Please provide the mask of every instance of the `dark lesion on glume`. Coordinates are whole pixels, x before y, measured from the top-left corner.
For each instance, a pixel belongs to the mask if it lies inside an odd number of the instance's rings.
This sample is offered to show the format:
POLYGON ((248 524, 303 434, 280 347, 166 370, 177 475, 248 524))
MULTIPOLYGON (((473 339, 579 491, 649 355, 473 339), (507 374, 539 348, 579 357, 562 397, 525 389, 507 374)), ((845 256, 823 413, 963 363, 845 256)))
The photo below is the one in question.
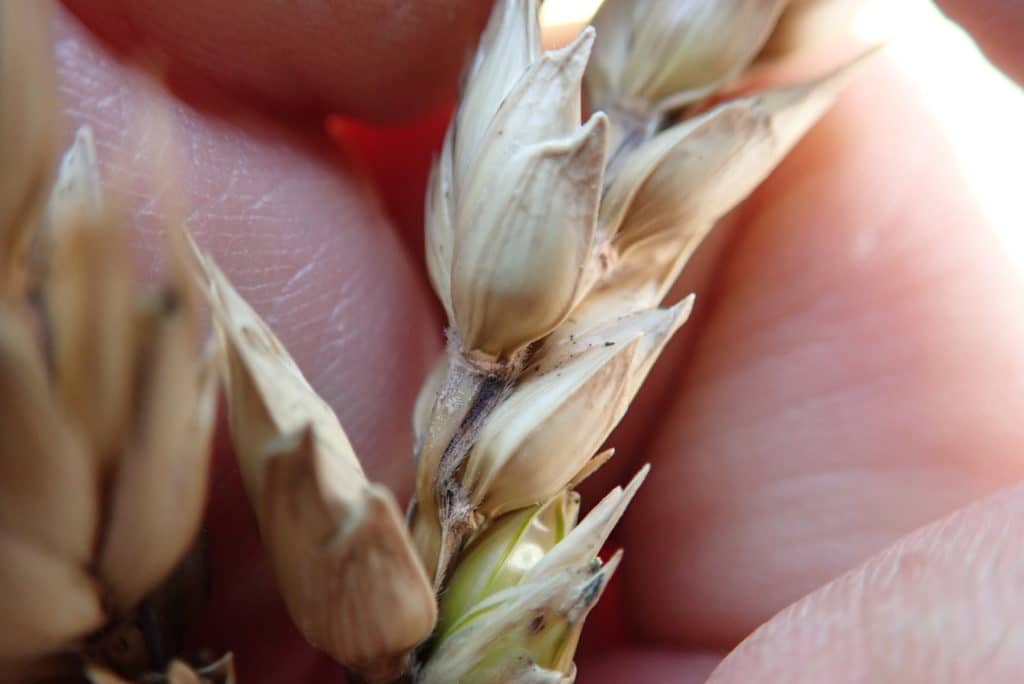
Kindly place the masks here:
POLYGON ((605 578, 603 574, 598 574, 584 586, 580 594, 580 602, 582 606, 587 607, 591 605, 599 598, 605 578))
POLYGON ((528 626, 528 631, 532 634, 537 634, 543 631, 546 626, 546 617, 544 613, 540 612, 531 620, 528 626))

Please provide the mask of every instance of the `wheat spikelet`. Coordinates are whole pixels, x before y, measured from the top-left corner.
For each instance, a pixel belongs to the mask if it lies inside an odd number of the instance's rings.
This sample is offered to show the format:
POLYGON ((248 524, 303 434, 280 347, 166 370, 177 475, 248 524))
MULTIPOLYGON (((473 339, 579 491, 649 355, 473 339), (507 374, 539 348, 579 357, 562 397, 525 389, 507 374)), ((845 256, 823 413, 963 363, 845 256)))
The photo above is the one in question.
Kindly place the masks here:
POLYGON ((223 352, 221 364, 230 416, 231 436, 247 488, 284 597, 292 617, 307 639, 371 681, 390 681, 406 670, 408 653, 430 635, 436 618, 436 605, 432 589, 415 552, 395 499, 385 487, 369 483, 334 413, 313 391, 290 356, 268 327, 236 292, 208 255, 198 255, 223 352))

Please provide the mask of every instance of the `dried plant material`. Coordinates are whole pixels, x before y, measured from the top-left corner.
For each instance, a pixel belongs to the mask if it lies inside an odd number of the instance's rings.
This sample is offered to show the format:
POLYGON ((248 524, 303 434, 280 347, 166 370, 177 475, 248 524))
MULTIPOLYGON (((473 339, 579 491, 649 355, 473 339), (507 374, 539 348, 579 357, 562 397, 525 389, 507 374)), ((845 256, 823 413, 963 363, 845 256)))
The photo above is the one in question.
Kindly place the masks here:
MULTIPOLYGON (((479 387, 457 399, 450 388, 465 388, 466 382, 457 374, 449 374, 449 384, 438 393, 431 419, 432 431, 439 422, 435 413, 447 411, 452 403, 465 406, 482 418, 479 425, 468 424, 463 417, 442 423, 460 425, 465 451, 453 439, 451 431, 429 432, 420 453, 417 505, 412 516, 414 537, 428 570, 434 569, 435 586, 442 584, 449 560, 465 535, 492 516, 546 500, 596 466, 591 458, 628 407, 663 346, 688 316, 693 300, 689 299, 670 309, 641 312, 611 322, 577 338, 570 333, 564 344, 553 335, 532 359, 528 368, 510 388, 499 381, 483 381, 494 407, 484 410, 479 387), (434 443, 457 445, 440 450, 434 443)), ((461 355, 452 356, 457 367, 461 355)), ((472 371, 464 368, 460 372, 472 376, 472 371)))
POLYGON ((85 569, 68 559, 6 529, 0 545, 0 599, 4 608, 4 629, 0 634, 0 670, 6 661, 26 661, 45 653, 57 650, 101 626, 107 617, 101 605, 98 588, 85 569))
POLYGON ((202 684, 200 677, 189 667, 179 661, 174 661, 168 669, 166 677, 168 684, 202 684))
POLYGON ((432 629, 437 614, 431 586, 409 542, 403 518, 389 491, 377 485, 366 485, 356 510, 351 502, 335 499, 326 459, 318 452, 310 430, 296 440, 271 448, 275 455, 267 464, 266 484, 258 510, 264 537, 285 596, 295 621, 310 641, 373 681, 389 681, 405 670, 407 653, 424 640, 432 629))
POLYGON ((112 588, 115 606, 131 606, 170 572, 191 545, 203 511, 208 474, 208 462, 217 395, 212 357, 195 369, 195 329, 181 305, 181 298, 169 290, 143 313, 146 338, 139 346, 140 357, 148 365, 143 383, 137 383, 132 403, 138 408, 113 480, 107 537, 98 566, 112 588), (159 546, 151 543, 154 538, 162 540, 159 546))
POLYGON ((476 429, 504 392, 504 384, 520 372, 526 348, 562 323, 588 287, 595 245, 597 210, 607 150, 607 119, 599 113, 581 127, 580 86, 594 34, 587 30, 569 47, 543 56, 540 52, 535 2, 498 2, 483 38, 460 107, 431 180, 428 203, 427 248, 431 277, 450 315, 453 331, 448 376, 437 394, 428 430, 418 449, 417 501, 413 526, 414 538, 427 569, 439 587, 450 559, 470 525, 463 494, 451 486, 451 479, 461 466, 476 429))
POLYGON ((455 231, 452 207, 454 189, 453 168, 453 129, 449 128, 443 144, 440 159, 432 166, 428 182, 425 207, 425 243, 427 268, 432 286, 444 308, 449 322, 454 321, 454 315, 451 298, 451 267, 454 253, 455 231))
POLYGON ((594 32, 586 31, 566 49, 540 56, 539 45, 523 21, 536 22, 533 3, 502 3, 482 41, 493 49, 482 50, 473 70, 494 80, 472 80, 463 98, 455 125, 448 135, 440 162, 431 177, 427 208, 428 263, 432 281, 448 311, 466 356, 483 364, 508 361, 525 346, 548 333, 562 321, 580 295, 584 266, 592 254, 598 201, 607 146, 607 120, 598 114, 581 128, 579 91, 594 32), (559 201, 544 201, 553 194, 559 201))
POLYGON ((235 684, 236 679, 234 659, 233 654, 229 653, 224 655, 212 663, 198 669, 197 672, 200 676, 210 680, 210 684, 235 684))
POLYGON ((94 531, 99 519, 98 482, 90 454, 76 433, 68 427, 50 390, 50 383, 36 344, 24 319, 8 310, 0 310, 0 392, 4 405, 0 413, 0 440, 3 456, 0 460, 0 521, 5 537, 25 539, 58 559, 83 568, 92 553, 94 531))
MULTIPOLYGON (((0 418, 0 514, 4 624, 0 632, 0 662, 16 667, 33 681, 55 667, 54 655, 94 650, 97 643, 132 619, 143 596, 151 595, 185 555, 196 536, 205 499, 209 446, 216 395, 211 368, 197 360, 198 314, 184 284, 172 282, 152 296, 134 282, 122 218, 91 203, 75 204, 79 183, 95 169, 88 133, 79 133, 62 171, 65 192, 53 192, 47 264, 36 283, 49 343, 45 348, 35 337, 37 325, 26 302, 14 300, 0 312, 0 394, 11 399, 0 418)), ((100 192, 94 187, 86 193, 95 198, 100 192)))
POLYGON ((644 465, 624 488, 616 487, 599 502, 583 519, 580 523, 572 528, 563 540, 542 557, 526 574, 523 581, 533 581, 557 570, 570 567, 587 558, 594 558, 600 550, 623 515, 629 504, 650 472, 650 465, 644 465))
POLYGON ((419 434, 417 453, 416 498, 410 506, 411 531, 415 546, 429 576, 433 577, 435 590, 440 589, 448 564, 470 522, 470 511, 452 482, 478 429, 489 413, 507 391, 509 384, 499 375, 484 375, 472 364, 466 361, 455 340, 450 340, 448 361, 443 365, 447 373, 433 396, 426 390, 433 402, 429 411, 421 409, 421 415, 429 416, 427 424, 419 434))
POLYGON ((610 236, 614 268, 591 295, 602 303, 584 302, 572 318, 586 320, 598 318, 602 311, 619 309, 609 300, 627 298, 627 307, 653 306, 663 298, 693 252, 718 220, 754 190, 833 103, 859 59, 825 77, 725 103, 708 112, 660 132, 625 155, 602 199, 601 224, 603 233, 610 236))
POLYGON ((247 486, 289 613, 307 639, 371 681, 390 681, 406 669, 408 653, 430 635, 437 615, 432 587, 414 549, 399 508, 388 490, 368 482, 335 415, 311 388, 279 341, 207 256, 199 256, 208 279, 209 298, 224 351, 224 380, 226 385, 232 437, 247 486))
POLYGON ((0 661, 25 659, 49 651, 100 626, 106 618, 94 583, 85 571, 98 519, 97 486, 87 451, 72 432, 67 430, 51 394, 42 361, 22 317, 0 310, 0 397, 5 397, 5 406, 0 412, 0 517, 0 605, 4 606, 5 629, 0 630, 0 661))
MULTIPOLYGON (((205 540, 200 538, 188 550, 170 574, 137 605, 127 612, 115 614, 103 629, 92 634, 81 644, 55 657, 55 662, 63 659, 65 676, 79 673, 83 662, 103 667, 133 680, 157 675, 152 669, 163 671, 173 656, 185 653, 187 632, 191 623, 203 613, 204 605, 209 596, 210 582, 205 540)), ((208 663, 210 652, 189 650, 193 663, 208 663)))
POLYGON ((808 83, 785 87, 730 102, 660 133, 638 147, 626 157, 602 198, 601 219, 603 228, 612 235, 619 253, 625 253, 632 246, 665 233, 674 232, 681 251, 689 252, 714 222, 748 195, 777 165, 793 146, 833 103, 849 70, 844 69, 808 83))
POLYGON ((197 255, 206 277, 206 291, 223 351, 224 363, 222 371, 227 392, 232 437, 246 486, 253 501, 258 501, 261 495, 266 464, 273 456, 267 446, 284 437, 294 437, 309 428, 331 468, 337 472, 336 485, 345 489, 335 495, 345 499, 358 499, 367 481, 349 441, 331 408, 315 393, 297 365, 271 330, 239 294, 211 258, 205 255, 197 255))
POLYGON ((85 673, 86 679, 92 684, 131 684, 109 670, 98 666, 96 667, 88 667, 85 673))
POLYGON ((90 126, 83 126, 77 130, 72 143, 61 158, 57 177, 48 201, 46 223, 59 228, 75 224, 83 215, 87 217, 100 214, 105 205, 93 134, 90 126))
POLYGON ((81 221, 94 219, 103 213, 106 205, 96 155, 94 138, 90 127, 82 126, 76 133, 72 144, 65 152, 60 162, 56 180, 49 196, 44 219, 36 235, 32 253, 32 285, 38 287, 50 276, 51 264, 61 232, 68 230, 81 221))
POLYGON ((605 0, 594 21, 599 37, 586 81, 587 95, 592 109, 621 108, 642 113, 675 109, 705 97, 735 77, 754 59, 772 30, 787 0, 605 0))
POLYGON ((584 266, 591 253, 597 214, 597 203, 606 146, 606 119, 597 115, 577 135, 567 140, 536 145, 505 161, 503 168, 492 176, 491 193, 480 192, 478 204, 466 204, 466 225, 473 226, 457 244, 452 275, 453 302, 456 324, 468 354, 481 354, 486 360, 508 360, 528 344, 546 335, 566 318, 578 297, 584 266), (567 200, 547 203, 544 198, 553 192, 567 200), (563 230, 550 230, 550 226, 563 226, 563 230))
POLYGON ((584 481, 591 475, 598 470, 614 456, 615 452, 615 448, 608 448, 591 458, 568 484, 567 491, 573 491, 584 481))
POLYGON ((0 106, 0 147, 3 151, 0 174, 4 181, 0 185, 0 298, 17 297, 23 293, 27 279, 28 257, 31 238, 50 190, 54 164, 59 148, 58 110, 49 32, 50 10, 47 4, 36 2, 5 2, 0 5, 0 106))
MULTIPOLYGON (((695 298, 692 294, 672 306, 663 308, 636 309, 620 316, 608 317, 598 322, 586 322, 572 318, 544 341, 525 377, 558 369, 594 349, 615 347, 637 338, 643 338, 642 355, 645 364, 654 363, 664 346, 679 327, 685 323, 693 309, 695 298)), ((633 382, 626 384, 630 391, 634 391, 645 376, 632 374, 633 382)))
POLYGON ((603 565, 593 563, 556 573, 538 581, 517 586, 495 595, 476 607, 477 612, 467 621, 458 625, 432 655, 417 681, 423 684, 439 684, 458 681, 467 684, 485 684, 491 682, 506 682, 511 684, 570 683, 575 680, 575 668, 572 659, 585 619, 598 600, 620 561, 620 556, 615 556, 603 565))
POLYGON ((468 457, 462 481, 469 500, 479 514, 489 517, 546 500, 567 486, 591 459, 624 414, 665 343, 689 316, 690 300, 672 309, 649 311, 626 318, 595 332, 591 342, 582 340, 577 354, 564 354, 565 350, 552 349, 549 356, 562 358, 550 362, 542 355, 536 361, 537 370, 528 372, 482 428, 468 457))
POLYGON ((43 287, 45 303, 52 330, 54 363, 62 402, 78 429, 88 437, 102 473, 116 455, 130 412, 134 357, 135 311, 134 281, 128 239, 118 219, 112 215, 78 214, 74 224, 66 225, 54 249, 49 277, 43 287))
POLYGON ((425 432, 430 424, 431 415, 436 400, 443 387, 448 375, 448 354, 442 354, 435 361, 423 383, 417 396, 413 411, 413 425, 414 433, 417 444, 421 443, 425 436, 425 432))
MULTIPOLYGON (((228 654, 211 664, 203 667, 191 666, 180 660, 172 661, 164 674, 147 674, 140 680, 140 684, 236 684, 233 656, 228 654)), ((90 664, 85 671, 85 677, 92 684, 131 684, 129 682, 108 669, 90 664)))
POLYGON ((76 212, 73 223, 60 227, 49 276, 42 286, 51 326, 57 382, 62 404, 71 422, 88 438, 97 477, 111 478, 109 513, 99 558, 99 572, 108 586, 113 604, 122 611, 131 607, 167 575, 193 541, 203 509, 215 395, 212 372, 196 363, 197 315, 182 286, 171 285, 147 301, 136 296, 127 236, 116 217, 104 213, 76 212))
POLYGON ((442 613, 459 613, 437 637, 437 643, 418 682, 572 682, 576 673, 572 660, 584 620, 600 596, 621 559, 621 551, 603 565, 596 555, 649 471, 645 466, 624 490, 617 487, 575 527, 574 522, 576 502, 560 497, 542 507, 511 514, 497 521, 467 551, 459 568, 451 579, 451 592, 459 610, 453 610, 442 602, 442 613), (489 579, 489 584, 480 585, 479 574, 489 579))
POLYGON ((481 48, 477 52, 467 73, 460 103, 452 128, 455 147, 453 151, 454 177, 460 190, 467 182, 467 175, 473 166, 479 149, 496 113, 507 95, 529 66, 538 60, 541 54, 540 29, 537 16, 537 2, 503 2, 496 4, 480 41, 481 48))

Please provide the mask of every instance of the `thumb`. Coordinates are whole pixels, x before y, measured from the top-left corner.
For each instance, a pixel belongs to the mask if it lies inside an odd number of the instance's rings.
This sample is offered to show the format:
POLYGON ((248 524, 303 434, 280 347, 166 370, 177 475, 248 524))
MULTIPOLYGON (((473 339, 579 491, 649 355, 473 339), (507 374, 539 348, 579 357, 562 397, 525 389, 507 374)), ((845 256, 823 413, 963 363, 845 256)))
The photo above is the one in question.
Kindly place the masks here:
POLYGON ((712 684, 748 682, 831 682, 838 684, 858 682, 951 683, 1024 681, 1024 551, 1019 542, 1024 530, 1024 486, 1017 485, 907 537, 860 567, 782 611, 741 644, 720 666, 708 681, 712 684))

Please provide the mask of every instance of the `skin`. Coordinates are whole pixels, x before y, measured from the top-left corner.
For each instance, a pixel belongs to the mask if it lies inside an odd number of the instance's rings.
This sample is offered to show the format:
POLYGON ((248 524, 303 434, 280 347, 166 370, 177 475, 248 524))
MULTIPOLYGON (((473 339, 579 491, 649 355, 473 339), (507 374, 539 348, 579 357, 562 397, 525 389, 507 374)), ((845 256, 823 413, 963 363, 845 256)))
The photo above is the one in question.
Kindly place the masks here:
MULTIPOLYGON (((702 294, 698 310, 613 442, 620 450, 603 479, 590 483, 589 498, 648 460, 655 468, 619 532, 627 560, 587 633, 579 660, 582 682, 711 682, 1018 681, 1024 678, 1024 551, 1024 488, 1012 486, 1024 476, 1024 282, 987 229, 943 138, 905 76, 883 57, 865 69, 831 113, 698 256, 683 285, 702 294)), ((152 263, 161 219, 184 219, 294 354, 317 389, 335 407, 370 475, 407 496, 411 482, 409 417, 418 385, 442 343, 440 318, 421 265, 418 214, 425 165, 444 128, 440 108, 453 94, 460 64, 488 9, 477 0, 325 0, 295 13, 276 1, 205 0, 187 4, 126 0, 68 0, 57 18, 56 51, 68 120, 93 123, 114 195, 135 208, 144 262, 152 263), (340 154, 329 150, 321 119, 328 110, 378 122, 404 122, 385 136, 348 122, 340 154), (162 74, 172 92, 156 91, 122 57, 162 74), (174 146, 138 144, 147 133, 174 146)), ((242 682, 337 682, 338 668, 304 644, 283 612, 231 456, 223 447, 216 456, 208 524, 214 570, 213 599, 195 641, 237 653, 242 682)), ((1012 0, 942 2, 1009 75, 1023 74, 1024 6, 1012 0)))

